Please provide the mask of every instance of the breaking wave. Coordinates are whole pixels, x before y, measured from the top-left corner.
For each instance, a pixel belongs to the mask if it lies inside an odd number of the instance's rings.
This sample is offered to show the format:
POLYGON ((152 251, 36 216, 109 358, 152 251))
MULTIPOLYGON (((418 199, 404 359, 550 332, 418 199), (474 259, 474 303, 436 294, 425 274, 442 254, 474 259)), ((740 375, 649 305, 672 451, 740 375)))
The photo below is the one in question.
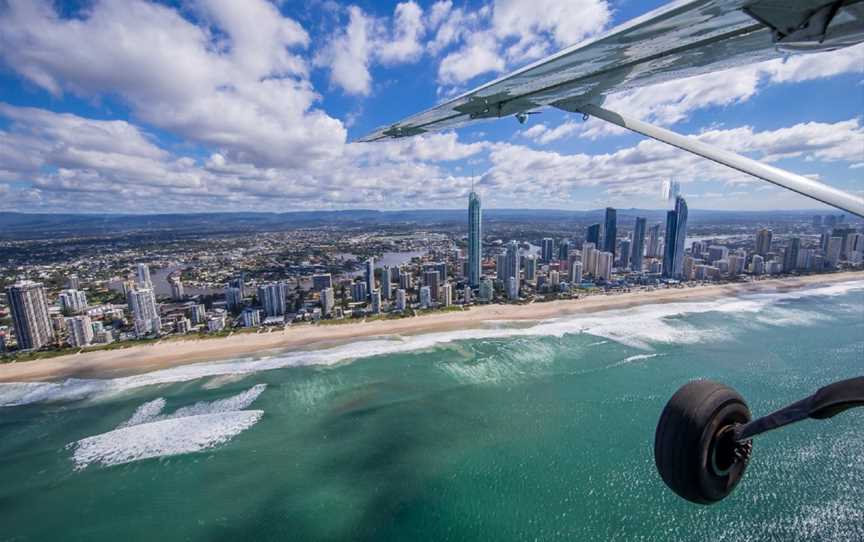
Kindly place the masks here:
POLYGON ((161 397, 139 406, 130 418, 111 431, 82 439, 67 446, 73 450, 72 457, 76 471, 95 463, 110 466, 146 459, 191 453, 213 448, 230 440, 256 423, 264 413, 260 410, 243 410, 252 404, 266 388, 266 384, 259 384, 241 393, 224 399, 208 402, 202 401, 186 407, 182 407, 169 414, 162 414, 167 402, 161 397))
MULTIPOLYGON (((481 328, 411 336, 397 336, 366 340, 328 349, 290 352, 266 358, 243 358, 227 361, 190 364, 144 374, 112 379, 68 379, 62 382, 12 383, 0 384, 0 406, 15 406, 43 402, 66 401, 109 397, 136 388, 216 377, 237 377, 263 371, 292 367, 318 365, 327 366, 380 355, 427 350, 444 344, 473 339, 494 339, 527 336, 560 336, 583 333, 651 352, 652 344, 665 343, 690 344, 727 339, 729 331, 695 326, 682 320, 682 316, 704 313, 725 313, 734 317, 743 316, 749 320, 770 308, 786 310, 785 318, 764 318, 764 323, 771 325, 806 325, 819 317, 788 313, 789 307, 777 307, 778 303, 810 296, 837 296, 864 288, 864 281, 852 281, 823 287, 787 292, 749 294, 713 301, 658 304, 565 317, 537 322, 533 325, 517 327, 500 322, 481 328)), ((490 374, 479 378, 494 379, 501 375, 490 374)))

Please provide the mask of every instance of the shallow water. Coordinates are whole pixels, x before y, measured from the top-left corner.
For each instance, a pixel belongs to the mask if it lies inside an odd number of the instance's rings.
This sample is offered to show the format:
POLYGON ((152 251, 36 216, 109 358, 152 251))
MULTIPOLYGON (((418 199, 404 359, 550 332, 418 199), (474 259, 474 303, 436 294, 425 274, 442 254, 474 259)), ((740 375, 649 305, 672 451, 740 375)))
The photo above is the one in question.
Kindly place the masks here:
POLYGON ((832 380, 864 374, 864 282, 783 294, 760 294, 717 301, 649 306, 516 326, 504 323, 487 329, 368 341, 330 349, 195 365, 107 381, 74 380, 61 384, 0 385, 0 453, 0 540, 215 540, 260 539, 331 540, 864 540, 864 410, 850 411, 826 422, 805 422, 758 438, 747 475, 730 499, 706 508, 682 502, 665 488, 653 468, 653 433, 662 407, 677 387, 694 378, 715 378, 740 390, 758 416, 799 398, 832 380))

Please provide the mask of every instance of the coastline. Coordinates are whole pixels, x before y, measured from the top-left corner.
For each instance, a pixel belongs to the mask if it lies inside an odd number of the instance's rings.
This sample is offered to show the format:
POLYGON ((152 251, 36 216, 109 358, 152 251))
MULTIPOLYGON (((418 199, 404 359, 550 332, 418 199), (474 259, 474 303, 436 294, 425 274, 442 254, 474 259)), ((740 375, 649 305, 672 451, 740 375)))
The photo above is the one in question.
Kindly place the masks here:
POLYGON ((470 310, 429 314, 409 318, 329 325, 298 324, 279 331, 235 334, 228 337, 178 341, 169 341, 133 346, 126 349, 85 352, 38 360, 0 364, 0 382, 54 381, 69 378, 113 378, 206 361, 217 361, 269 352, 320 347, 380 336, 421 334, 478 328, 487 322, 521 320, 528 321, 543 320, 575 314, 621 309, 642 305, 709 300, 731 295, 790 290, 864 279, 864 272, 857 271, 777 279, 766 279, 753 282, 664 289, 588 296, 573 300, 561 300, 523 305, 473 305, 470 310))

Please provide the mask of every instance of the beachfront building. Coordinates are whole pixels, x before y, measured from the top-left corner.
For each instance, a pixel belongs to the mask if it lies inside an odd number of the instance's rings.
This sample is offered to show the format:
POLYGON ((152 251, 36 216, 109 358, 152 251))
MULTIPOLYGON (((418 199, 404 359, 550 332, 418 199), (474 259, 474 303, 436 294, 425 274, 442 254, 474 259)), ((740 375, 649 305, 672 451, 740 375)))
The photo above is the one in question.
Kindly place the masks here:
POLYGON ((479 195, 472 190, 469 196, 468 239, 468 281, 470 288, 478 287, 481 279, 482 273, 481 261, 482 259, 482 221, 481 200, 479 195))
POLYGON ((88 306, 87 298, 85 292, 75 289, 67 289, 60 292, 58 298, 62 312, 67 315, 71 315, 78 314, 86 310, 88 306))
POLYGON ((143 288, 139 287, 129 291, 127 299, 136 335, 140 338, 152 334, 158 334, 161 330, 161 320, 154 292, 152 288, 143 288))
POLYGON ((420 307, 424 309, 429 309, 432 305, 432 299, 431 288, 428 286, 422 286, 420 289, 420 307))
POLYGON ((283 282, 276 282, 258 287, 258 301, 267 317, 273 317, 284 316, 287 311, 287 285, 283 282))
POLYGON ((400 288, 396 290, 396 297, 395 310, 399 312, 404 312, 407 307, 406 290, 400 288))
POLYGON ((9 306, 16 334, 19 350, 38 349, 50 343, 53 339, 54 335, 48 313, 48 307, 47 298, 43 284, 31 281, 21 281, 6 288, 7 302, 9 306))
POLYGON ((65 318, 66 327, 67 331, 69 344, 74 347, 83 347, 92 344, 94 337, 93 325, 90 317, 86 315, 78 315, 80 316, 69 317, 65 318))

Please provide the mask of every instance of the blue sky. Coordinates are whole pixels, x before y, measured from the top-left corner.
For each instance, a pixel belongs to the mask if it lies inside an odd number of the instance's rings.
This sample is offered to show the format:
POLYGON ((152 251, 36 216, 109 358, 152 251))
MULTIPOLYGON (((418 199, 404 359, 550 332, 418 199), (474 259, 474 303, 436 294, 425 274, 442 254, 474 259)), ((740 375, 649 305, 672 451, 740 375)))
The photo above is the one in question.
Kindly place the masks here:
MULTIPOLYGON (((681 182, 692 208, 738 209, 820 208, 819 204, 654 142, 555 110, 545 110, 523 127, 508 119, 415 139, 379 144, 353 143, 363 134, 658 7, 662 2, 585 0, 580 2, 497 0, 481 2, 380 2, 181 0, 176 2, 0 0, 0 210, 47 212, 180 212, 362 208, 385 209, 463 207, 472 182, 481 190, 486 207, 587 209, 607 206, 660 208, 660 182, 671 177, 681 182)), ((864 169, 864 49, 860 46, 841 51, 768 62, 616 95, 607 102, 619 110, 860 194, 864 169)))

